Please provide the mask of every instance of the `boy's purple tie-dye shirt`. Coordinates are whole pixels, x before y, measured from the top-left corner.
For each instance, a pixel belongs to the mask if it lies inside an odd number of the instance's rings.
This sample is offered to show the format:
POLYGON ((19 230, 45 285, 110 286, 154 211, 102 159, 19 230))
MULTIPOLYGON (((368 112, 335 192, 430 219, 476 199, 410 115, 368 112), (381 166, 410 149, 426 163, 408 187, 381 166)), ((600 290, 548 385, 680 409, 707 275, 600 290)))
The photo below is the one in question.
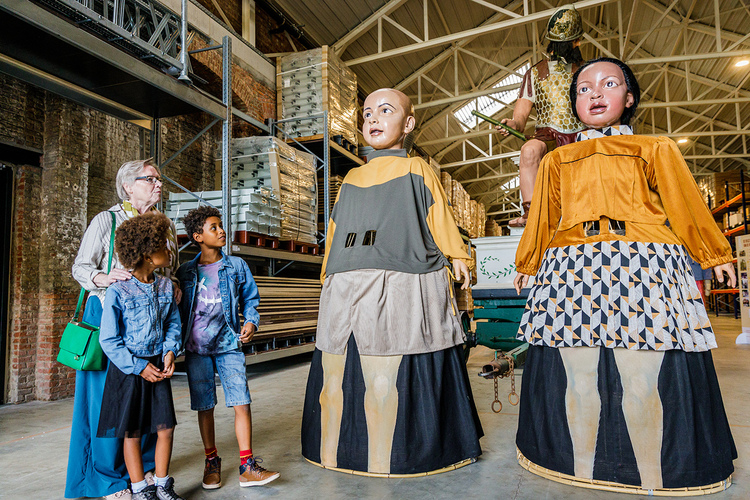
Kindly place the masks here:
POLYGON ((198 273, 196 297, 194 307, 193 322, 191 332, 185 347, 188 351, 203 355, 214 354, 231 350, 236 346, 229 346, 228 327, 224 316, 220 292, 218 271, 222 260, 215 263, 206 265, 198 265, 198 273))

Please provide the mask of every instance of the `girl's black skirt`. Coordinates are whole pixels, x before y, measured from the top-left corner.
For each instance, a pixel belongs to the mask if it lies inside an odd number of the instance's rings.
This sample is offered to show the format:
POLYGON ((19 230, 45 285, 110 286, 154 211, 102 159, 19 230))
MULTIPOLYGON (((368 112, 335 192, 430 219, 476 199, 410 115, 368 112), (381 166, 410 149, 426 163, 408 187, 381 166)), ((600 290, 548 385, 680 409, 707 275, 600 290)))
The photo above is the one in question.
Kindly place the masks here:
MULTIPOLYGON (((173 428, 176 424, 176 420, 170 378, 155 383, 149 382, 139 375, 125 374, 115 364, 110 362, 108 368, 105 384, 97 437, 137 438, 144 434, 154 434, 161 430, 173 428)), ((160 369, 163 369, 162 354, 145 359, 160 369)))

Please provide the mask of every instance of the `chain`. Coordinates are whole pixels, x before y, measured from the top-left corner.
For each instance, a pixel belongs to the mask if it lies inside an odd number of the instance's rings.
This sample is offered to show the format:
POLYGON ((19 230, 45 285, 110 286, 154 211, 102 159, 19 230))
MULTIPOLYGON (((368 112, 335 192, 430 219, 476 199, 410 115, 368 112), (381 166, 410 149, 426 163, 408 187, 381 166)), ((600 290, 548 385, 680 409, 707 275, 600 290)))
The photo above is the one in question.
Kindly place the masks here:
POLYGON ((500 400, 499 401, 498 388, 498 378, 500 377, 494 377, 494 400, 491 405, 491 408, 493 412, 497 413, 501 412, 502 408, 502 404, 500 400), (496 404, 500 406, 499 407, 498 409, 495 408, 496 404))
POLYGON ((509 369, 507 373, 493 378, 494 384, 494 399, 491 405, 492 412, 498 413, 502 411, 502 404, 499 399, 498 380, 500 378, 510 377, 511 381, 511 390, 509 394, 508 399, 511 405, 516 406, 519 402, 519 398, 515 388, 515 361, 513 357, 505 355, 503 357, 509 362, 509 369))
POLYGON ((510 356, 506 356, 509 362, 510 369, 509 370, 509 375, 511 379, 511 391, 508 397, 509 401, 511 405, 516 406, 519 401, 519 397, 515 389, 515 382, 514 359, 510 356))

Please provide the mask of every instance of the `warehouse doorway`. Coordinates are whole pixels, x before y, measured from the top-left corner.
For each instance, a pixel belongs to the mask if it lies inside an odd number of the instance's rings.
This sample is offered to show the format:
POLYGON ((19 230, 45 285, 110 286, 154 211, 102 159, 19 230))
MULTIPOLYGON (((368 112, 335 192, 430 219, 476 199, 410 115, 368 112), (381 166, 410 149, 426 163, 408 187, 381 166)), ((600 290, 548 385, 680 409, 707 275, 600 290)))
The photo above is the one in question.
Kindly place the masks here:
POLYGON ((11 249, 11 230, 13 206, 13 168, 0 162, 0 284, 0 388, 2 392, 0 396, 0 404, 4 403, 6 398, 7 367, 8 352, 9 314, 10 271, 11 249))

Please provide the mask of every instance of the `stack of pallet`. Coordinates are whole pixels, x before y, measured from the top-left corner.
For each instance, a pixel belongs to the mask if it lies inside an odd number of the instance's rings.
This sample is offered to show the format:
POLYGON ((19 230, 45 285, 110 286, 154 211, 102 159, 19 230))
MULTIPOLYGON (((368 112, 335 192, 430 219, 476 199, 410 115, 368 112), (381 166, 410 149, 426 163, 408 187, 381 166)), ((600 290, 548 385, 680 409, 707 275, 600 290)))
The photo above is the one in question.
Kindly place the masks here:
MULTIPOLYGON (((232 191, 231 212, 232 228, 236 242, 239 234, 243 232, 249 232, 278 237, 281 233, 282 214, 281 204, 272 190, 257 188, 243 188, 232 191)), ((187 235, 184 227, 183 220, 188 211, 206 203, 199 200, 189 193, 179 193, 171 192, 166 203, 166 215, 175 222, 177 236, 187 235)), ((221 210, 223 206, 222 191, 209 191, 196 193, 205 201, 221 210)))
MULTIPOLYGON (((334 204, 343 181, 343 177, 339 176, 329 176, 329 216, 333 208, 334 204)), ((324 229, 324 181, 321 175, 318 179, 318 230, 322 232, 324 229)))
POLYGON ((276 193, 281 204, 280 238, 312 244, 317 244, 317 205, 315 160, 312 155, 295 149, 279 139, 272 137, 247 137, 233 140, 231 148, 232 160, 232 189, 250 187, 271 189, 276 193))
POLYGON ((335 54, 327 45, 323 47, 278 58, 277 63, 277 115, 282 119, 296 119, 284 125, 284 130, 293 137, 301 137, 314 136, 323 133, 323 116, 311 117, 328 111, 329 131, 331 136, 340 135, 352 145, 356 145, 357 117, 357 87, 356 76, 335 54))
POLYGON ((501 228, 494 219, 487 218, 485 226, 485 235, 489 237, 502 236, 502 232, 501 228))
POLYGON ((316 329, 321 285, 319 280, 290 278, 264 277, 256 276, 255 280, 258 287, 261 300, 258 310, 260 317, 259 329, 253 339, 253 344, 294 337, 314 335, 316 329))
POLYGON ((456 298, 458 309, 461 311, 473 311, 474 305, 471 290, 470 288, 465 290, 458 287, 456 289, 456 298))
MULTIPOLYGON (((740 170, 733 170, 725 172, 718 172, 701 176, 697 181, 700 190, 706 203, 710 208, 714 208, 735 197, 741 193, 740 170)), ((750 188, 750 180, 747 175, 744 175, 746 193, 750 188)))
POLYGON ((458 226, 466 230, 471 238, 484 236, 484 230, 486 214, 484 205, 470 198, 461 183, 451 178, 449 174, 445 172, 440 172, 441 183, 452 206, 455 220, 458 226))

